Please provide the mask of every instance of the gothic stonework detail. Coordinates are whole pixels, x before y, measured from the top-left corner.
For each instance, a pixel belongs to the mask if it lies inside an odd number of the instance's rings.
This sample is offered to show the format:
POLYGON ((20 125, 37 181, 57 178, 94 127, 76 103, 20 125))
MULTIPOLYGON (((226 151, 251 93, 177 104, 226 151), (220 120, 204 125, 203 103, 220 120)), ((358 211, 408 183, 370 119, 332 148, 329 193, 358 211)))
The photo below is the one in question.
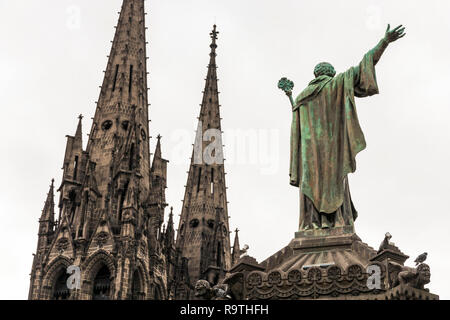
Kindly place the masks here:
MULTIPOLYGON (((82 119, 80 114, 75 136, 68 136, 63 165, 63 178, 57 190, 60 194, 57 217, 55 217, 54 184, 53 179, 39 222, 38 243, 32 266, 29 299, 104 299, 184 299, 193 297, 193 283, 201 277, 217 283, 231 266, 231 254, 223 163, 192 165, 189 180, 190 189, 196 186, 195 199, 187 197, 183 206, 181 222, 190 233, 179 232, 176 243, 172 208, 167 223, 163 226, 166 206, 167 170, 168 161, 162 157, 161 135, 157 137, 156 148, 151 162, 149 131, 146 40, 144 0, 123 0, 118 22, 86 148, 83 148, 82 119), (72 291, 66 286, 68 266, 78 266, 81 273, 81 287, 72 291), (187 249, 192 243, 198 249, 192 256, 187 249)), ((210 128, 220 129, 220 123, 215 56, 217 32, 214 26, 206 87, 202 105, 200 134, 210 128)), ((190 196, 194 190, 186 190, 190 196)), ((222 151, 213 152, 220 156, 222 151)))
POLYGON ((82 119, 80 115, 75 135, 68 136, 63 165, 63 177, 58 189, 59 193, 58 214, 55 218, 54 187, 53 180, 39 222, 39 237, 31 273, 29 299, 167 299, 168 278, 172 277, 173 267, 169 273, 166 253, 173 254, 174 241, 169 240, 175 236, 161 230, 164 217, 166 178, 166 162, 161 155, 161 146, 159 142, 151 164, 150 160, 147 72, 144 0, 124 0, 122 6, 86 148, 83 148, 82 119), (81 287, 77 290, 70 290, 66 285, 68 266, 80 267, 81 277, 81 287))

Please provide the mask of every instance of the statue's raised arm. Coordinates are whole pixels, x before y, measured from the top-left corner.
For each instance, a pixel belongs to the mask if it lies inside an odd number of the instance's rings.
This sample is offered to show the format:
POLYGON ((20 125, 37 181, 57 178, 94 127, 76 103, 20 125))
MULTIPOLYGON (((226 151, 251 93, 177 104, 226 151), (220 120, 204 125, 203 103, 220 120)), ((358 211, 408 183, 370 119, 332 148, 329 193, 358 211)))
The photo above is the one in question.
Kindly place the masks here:
POLYGON ((401 25, 398 26, 392 30, 390 30, 390 24, 388 24, 386 32, 384 37, 377 45, 373 50, 373 54, 374 66, 378 62, 385 49, 386 49, 389 43, 396 41, 406 35, 406 33, 404 33, 405 29, 406 28, 401 25))

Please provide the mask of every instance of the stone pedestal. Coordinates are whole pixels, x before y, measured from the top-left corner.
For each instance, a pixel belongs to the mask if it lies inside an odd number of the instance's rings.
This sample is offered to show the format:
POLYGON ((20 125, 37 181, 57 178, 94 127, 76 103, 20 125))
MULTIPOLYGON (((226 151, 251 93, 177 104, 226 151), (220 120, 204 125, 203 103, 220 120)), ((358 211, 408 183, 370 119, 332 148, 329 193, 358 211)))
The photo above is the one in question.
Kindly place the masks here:
POLYGON ((312 266, 320 266, 324 268, 331 265, 336 265, 345 270, 349 266, 353 264, 359 264, 364 268, 370 263, 370 259, 376 255, 376 251, 363 242, 353 231, 353 227, 349 226, 341 228, 316 230, 299 231, 295 233, 295 238, 285 247, 261 263, 266 268, 266 272, 271 270, 278 269, 288 271, 293 268, 300 268, 312 266))
POLYGON ((340 235, 319 236, 311 237, 297 237, 292 240, 289 245, 293 250, 295 255, 296 254, 328 251, 333 250, 351 250, 352 244, 356 241, 362 241, 356 234, 342 234, 340 235))
POLYGON ((426 289, 417 288, 412 285, 395 284, 391 278, 396 278, 389 268, 389 260, 397 262, 398 272, 402 270, 403 264, 408 257, 391 243, 379 252, 362 242, 351 226, 341 228, 318 230, 311 230, 296 232, 294 239, 286 246, 260 264, 264 271, 256 269, 245 275, 245 291, 247 299, 283 299, 296 300, 300 299, 351 300, 435 299, 439 296, 429 293, 426 289))
POLYGON ((308 230, 298 231, 294 234, 296 239, 301 238, 322 237, 336 236, 345 235, 350 235, 355 233, 354 228, 353 226, 346 226, 342 227, 334 228, 322 229, 318 229, 308 230))

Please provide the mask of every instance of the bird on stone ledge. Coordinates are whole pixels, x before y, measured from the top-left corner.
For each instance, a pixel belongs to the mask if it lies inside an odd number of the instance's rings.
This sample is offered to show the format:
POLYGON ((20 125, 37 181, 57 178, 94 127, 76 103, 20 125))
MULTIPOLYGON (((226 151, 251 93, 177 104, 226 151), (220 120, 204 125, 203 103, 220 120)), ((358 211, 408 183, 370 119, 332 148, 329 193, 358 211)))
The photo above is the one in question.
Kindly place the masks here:
POLYGON ((422 254, 417 257, 414 262, 416 263, 416 266, 421 263, 422 263, 426 260, 427 256, 427 253, 426 252, 422 254))

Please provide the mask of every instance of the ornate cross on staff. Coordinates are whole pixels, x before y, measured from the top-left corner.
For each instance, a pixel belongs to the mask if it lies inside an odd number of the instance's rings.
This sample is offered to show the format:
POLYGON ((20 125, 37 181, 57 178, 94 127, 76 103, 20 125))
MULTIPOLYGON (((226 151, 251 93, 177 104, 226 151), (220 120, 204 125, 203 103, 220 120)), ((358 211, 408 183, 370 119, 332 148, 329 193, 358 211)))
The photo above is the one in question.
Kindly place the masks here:
POLYGON ((294 88, 294 84, 293 81, 290 80, 284 77, 278 81, 278 88, 284 91, 287 96, 288 96, 291 103, 292 107, 294 107, 294 101, 292 97, 292 89, 294 88))

